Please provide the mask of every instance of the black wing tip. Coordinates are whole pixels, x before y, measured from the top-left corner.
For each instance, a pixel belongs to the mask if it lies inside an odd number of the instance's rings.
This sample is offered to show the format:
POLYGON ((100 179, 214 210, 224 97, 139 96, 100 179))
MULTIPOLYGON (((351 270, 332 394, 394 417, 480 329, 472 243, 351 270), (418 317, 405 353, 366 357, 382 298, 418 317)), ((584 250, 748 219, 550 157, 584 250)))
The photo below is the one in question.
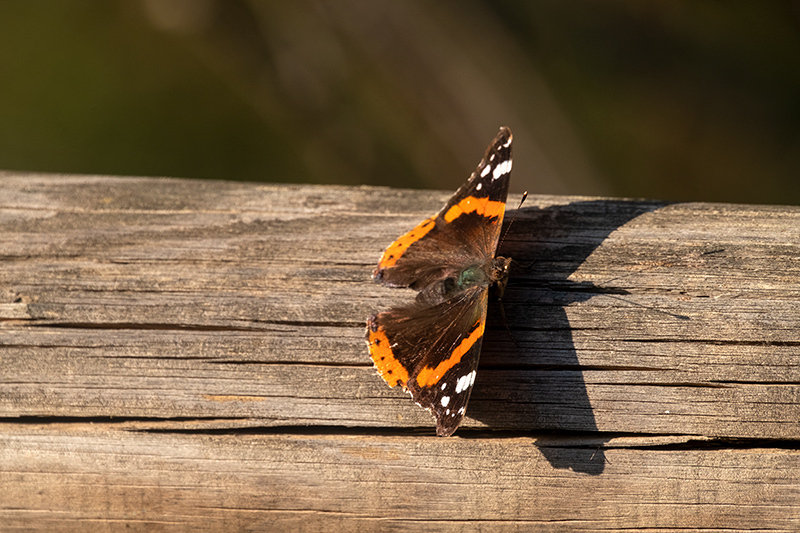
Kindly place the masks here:
POLYGON ((408 390, 417 405, 427 411, 433 416, 435 423, 435 429, 437 437, 449 437, 453 435, 459 427, 465 415, 466 406, 462 407, 460 411, 451 412, 434 404, 430 397, 424 399, 419 397, 420 389, 412 386, 408 390))
POLYGON ((452 426, 448 425, 446 426, 441 426, 437 424, 436 433, 438 437, 449 437, 453 435, 458 428, 458 425, 452 426))
POLYGON ((503 126, 487 148, 484 157, 476 170, 476 173, 480 172, 480 169, 493 159, 495 154, 500 157, 501 160, 511 160, 513 136, 510 128, 503 126))
POLYGON ((427 409, 434 415, 436 425, 436 434, 440 437, 449 437, 453 435, 460 426, 465 416, 466 406, 466 402, 461 408, 454 410, 447 410, 443 408, 436 408, 432 407, 427 409))
POLYGON ((491 146, 500 149, 506 148, 510 149, 511 144, 513 141, 513 135, 510 128, 505 126, 501 126, 498 133, 492 141, 491 146))

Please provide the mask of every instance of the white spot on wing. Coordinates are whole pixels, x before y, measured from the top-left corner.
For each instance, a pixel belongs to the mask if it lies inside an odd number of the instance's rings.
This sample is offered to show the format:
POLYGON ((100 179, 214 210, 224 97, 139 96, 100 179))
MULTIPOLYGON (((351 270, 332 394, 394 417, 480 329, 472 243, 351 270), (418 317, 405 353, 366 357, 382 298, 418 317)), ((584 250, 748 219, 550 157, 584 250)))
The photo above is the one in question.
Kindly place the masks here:
POLYGON ((456 385, 456 393, 460 393, 470 388, 474 382, 476 374, 475 370, 459 378, 456 385))
POLYGON ((444 396, 443 398, 442 396, 441 403, 442 407, 447 407, 448 403, 449 405, 450 397, 448 396, 444 396))
POLYGON ((446 381, 445 383, 442 384, 441 389, 442 391, 446 389, 447 385, 446 381))
POLYGON ((509 159, 499 164, 494 168, 493 175, 492 179, 495 180, 508 173, 511 171, 512 164, 512 160, 509 159))
POLYGON ((485 177, 491 171, 491 167, 490 165, 486 165, 481 171, 480 175, 482 176, 480 177, 485 177))

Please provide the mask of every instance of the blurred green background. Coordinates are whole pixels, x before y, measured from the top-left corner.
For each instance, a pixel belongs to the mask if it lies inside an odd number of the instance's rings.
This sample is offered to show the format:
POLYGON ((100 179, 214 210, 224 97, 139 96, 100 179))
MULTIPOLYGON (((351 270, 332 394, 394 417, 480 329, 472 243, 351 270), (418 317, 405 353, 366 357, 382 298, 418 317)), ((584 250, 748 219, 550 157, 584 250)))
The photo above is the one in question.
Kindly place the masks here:
POLYGON ((536 193, 622 196, 682 200, 800 204, 800 1, 498 1, 308 0, 274 1, 219 0, 74 0, 69 2, 0 0, 0 169, 68 173, 163 176, 294 183, 363 184, 454 189, 467 177, 501 124, 511 127, 515 135, 515 165, 511 189, 536 193))

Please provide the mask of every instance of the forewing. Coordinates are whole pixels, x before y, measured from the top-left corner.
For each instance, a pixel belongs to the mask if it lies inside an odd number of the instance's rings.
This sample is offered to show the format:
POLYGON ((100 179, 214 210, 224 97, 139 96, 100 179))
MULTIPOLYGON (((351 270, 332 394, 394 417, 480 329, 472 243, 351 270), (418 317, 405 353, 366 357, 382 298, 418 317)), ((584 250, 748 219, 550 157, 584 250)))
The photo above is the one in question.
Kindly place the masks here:
POLYGON ((502 128, 489 146, 483 158, 467 182, 459 188, 439 213, 423 221, 410 231, 399 238, 385 250, 373 274, 374 279, 391 286, 405 286, 420 290, 451 275, 453 270, 459 270, 474 261, 494 257, 498 243, 504 215, 512 161, 511 145, 512 137, 509 128, 502 128))
POLYGON ((368 320, 367 339, 372 359, 379 373, 390 386, 400 385, 411 393, 416 402, 433 413, 436 419, 438 436, 449 436, 456 430, 464 416, 476 374, 486 318, 488 291, 476 288, 437 305, 421 309, 418 303, 374 315, 368 320))

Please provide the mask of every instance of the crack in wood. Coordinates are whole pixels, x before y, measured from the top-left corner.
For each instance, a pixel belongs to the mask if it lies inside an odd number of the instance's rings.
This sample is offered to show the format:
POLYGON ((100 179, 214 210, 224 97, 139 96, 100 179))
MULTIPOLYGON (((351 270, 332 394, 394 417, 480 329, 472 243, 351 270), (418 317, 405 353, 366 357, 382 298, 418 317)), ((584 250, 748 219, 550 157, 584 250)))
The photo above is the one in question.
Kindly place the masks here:
MULTIPOLYGON (((318 424, 305 426, 269 424, 261 425, 258 420, 250 417, 185 417, 163 418, 139 417, 6 417, 0 418, 0 424, 7 427, 20 426, 48 427, 75 426, 101 434, 108 431, 120 431, 153 434, 217 435, 258 435, 328 437, 332 436, 359 437, 377 440, 384 438, 434 438, 434 431, 428 427, 415 427, 401 428, 391 427, 322 425, 318 424), (213 424, 214 427, 190 427, 194 424, 213 424), (182 428, 173 424, 186 424, 182 428)), ((457 439, 450 442, 530 439, 532 445, 542 448, 554 448, 596 450, 704 450, 711 451, 777 449, 800 451, 800 439, 786 438, 738 438, 675 433, 619 432, 594 432, 561 430, 539 431, 497 430, 474 428, 461 428, 457 439)))

